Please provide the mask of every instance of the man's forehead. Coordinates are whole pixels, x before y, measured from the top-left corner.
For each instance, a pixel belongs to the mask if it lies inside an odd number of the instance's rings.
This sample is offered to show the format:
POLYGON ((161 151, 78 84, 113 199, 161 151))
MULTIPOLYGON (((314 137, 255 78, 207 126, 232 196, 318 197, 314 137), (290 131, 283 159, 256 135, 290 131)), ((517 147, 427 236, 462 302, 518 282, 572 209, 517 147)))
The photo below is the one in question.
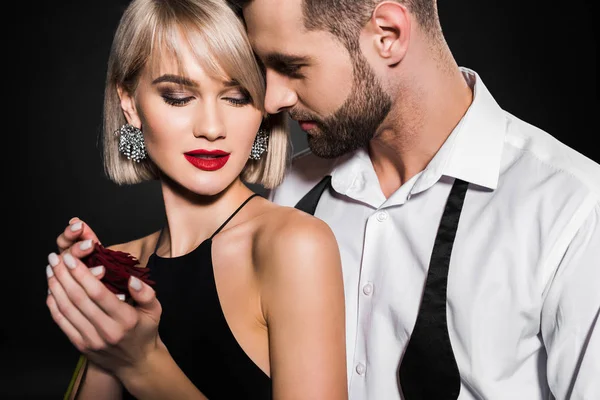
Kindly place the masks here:
POLYGON ((274 13, 285 14, 292 16, 302 16, 302 8, 303 0, 250 0, 244 7, 244 13, 247 11, 256 12, 265 15, 270 15, 274 13))
POLYGON ((303 15, 301 5, 302 0, 251 0, 242 12, 248 28, 248 34, 260 34, 261 32, 278 33, 283 34, 295 32, 300 34, 304 29, 303 15))
POLYGON ((301 5, 302 0, 253 0, 243 9, 248 34, 253 48, 263 61, 283 61, 288 63, 301 61, 292 58, 305 57, 311 53, 309 46, 314 37, 305 29, 301 5))

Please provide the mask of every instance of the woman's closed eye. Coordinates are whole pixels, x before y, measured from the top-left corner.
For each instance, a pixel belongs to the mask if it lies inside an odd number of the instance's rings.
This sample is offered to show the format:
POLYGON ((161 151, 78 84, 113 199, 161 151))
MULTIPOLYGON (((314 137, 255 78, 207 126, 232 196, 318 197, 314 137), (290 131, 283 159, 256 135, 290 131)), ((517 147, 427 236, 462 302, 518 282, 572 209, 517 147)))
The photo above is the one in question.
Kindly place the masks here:
POLYGON ((250 104, 252 103, 252 99, 250 95, 246 90, 242 89, 236 89, 236 90, 228 92, 223 96, 223 99, 233 105, 239 107, 250 104))
POLYGON ((183 106, 190 102, 190 101, 194 99, 194 96, 187 96, 183 94, 172 93, 168 92, 162 92, 161 96, 165 102, 166 103, 173 106, 183 106))
MULTIPOLYGON (((252 99, 250 95, 246 90, 240 89, 231 90, 222 95, 221 98, 233 106, 239 107, 253 103, 252 99)), ((196 98, 195 96, 190 96, 188 91, 187 93, 174 91, 163 91, 160 95, 164 102, 172 106, 184 106, 196 98)))

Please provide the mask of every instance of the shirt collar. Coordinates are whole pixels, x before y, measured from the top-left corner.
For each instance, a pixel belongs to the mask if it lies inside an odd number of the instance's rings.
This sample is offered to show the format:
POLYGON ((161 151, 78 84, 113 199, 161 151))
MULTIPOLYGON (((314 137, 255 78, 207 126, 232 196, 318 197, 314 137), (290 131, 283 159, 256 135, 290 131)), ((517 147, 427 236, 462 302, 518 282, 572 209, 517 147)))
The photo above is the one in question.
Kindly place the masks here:
POLYGON ((386 203, 402 204, 412 195, 426 190, 432 186, 444 175, 463 180, 467 182, 494 190, 498 183, 501 158, 506 129, 506 121, 504 112, 496 102, 476 72, 466 68, 461 68, 464 78, 473 89, 473 100, 465 115, 424 170, 409 180, 387 200, 382 192, 370 158, 366 149, 361 149, 337 159, 332 170, 332 188, 339 193, 377 208, 386 203))
POLYGON ((476 72, 466 68, 461 68, 464 78, 473 89, 473 101, 465 114, 441 148, 427 166, 415 184, 411 192, 413 194, 423 191, 434 185, 444 175, 463 180, 467 182, 493 190, 497 188, 500 170, 500 165, 506 131, 506 120, 504 112, 496 102, 476 72))
POLYGON ((367 204, 375 208, 379 208, 386 200, 385 196, 381 190, 378 179, 367 151, 364 147, 337 159, 333 167, 331 184, 333 189, 338 193, 367 204))

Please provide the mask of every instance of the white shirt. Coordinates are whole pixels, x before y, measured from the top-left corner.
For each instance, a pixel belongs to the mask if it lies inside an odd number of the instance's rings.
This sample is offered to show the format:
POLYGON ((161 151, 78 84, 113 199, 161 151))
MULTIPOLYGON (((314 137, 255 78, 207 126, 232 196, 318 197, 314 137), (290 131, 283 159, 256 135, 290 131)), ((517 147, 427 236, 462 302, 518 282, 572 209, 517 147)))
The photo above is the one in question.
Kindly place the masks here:
POLYGON ((454 244, 449 271, 447 316, 449 333, 461 377, 460 400, 473 399, 600 399, 600 336, 598 318, 600 306, 600 166, 539 129, 502 110, 474 71, 463 68, 463 75, 474 90, 474 100, 467 113, 426 168, 386 199, 365 149, 334 160, 319 159, 307 151, 297 157, 283 184, 269 195, 274 202, 291 207, 325 175, 331 174, 333 193, 325 191, 314 214, 330 224, 340 246, 346 299, 348 380, 350 399, 401 400, 397 374, 401 358, 415 323, 436 233, 454 177, 470 182, 454 244))

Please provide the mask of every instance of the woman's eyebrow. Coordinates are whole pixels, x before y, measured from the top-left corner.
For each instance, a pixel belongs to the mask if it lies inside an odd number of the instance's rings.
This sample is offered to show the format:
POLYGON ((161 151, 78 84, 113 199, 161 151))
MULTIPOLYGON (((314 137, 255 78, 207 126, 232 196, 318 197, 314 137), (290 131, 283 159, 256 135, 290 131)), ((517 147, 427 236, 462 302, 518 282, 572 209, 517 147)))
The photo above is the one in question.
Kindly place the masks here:
MULTIPOLYGON (((194 81, 188 78, 182 76, 171 74, 165 74, 157 78, 152 81, 152 84, 156 84, 166 82, 173 83, 185 86, 194 87, 200 86, 194 81)), ((226 80, 222 80, 222 84, 227 87, 235 87, 240 86, 239 80, 231 79, 226 80)))
POLYGON ((157 78, 152 81, 152 84, 156 84, 164 82, 168 82, 186 86, 194 87, 198 86, 196 82, 185 77, 177 75, 170 74, 166 74, 157 78))

